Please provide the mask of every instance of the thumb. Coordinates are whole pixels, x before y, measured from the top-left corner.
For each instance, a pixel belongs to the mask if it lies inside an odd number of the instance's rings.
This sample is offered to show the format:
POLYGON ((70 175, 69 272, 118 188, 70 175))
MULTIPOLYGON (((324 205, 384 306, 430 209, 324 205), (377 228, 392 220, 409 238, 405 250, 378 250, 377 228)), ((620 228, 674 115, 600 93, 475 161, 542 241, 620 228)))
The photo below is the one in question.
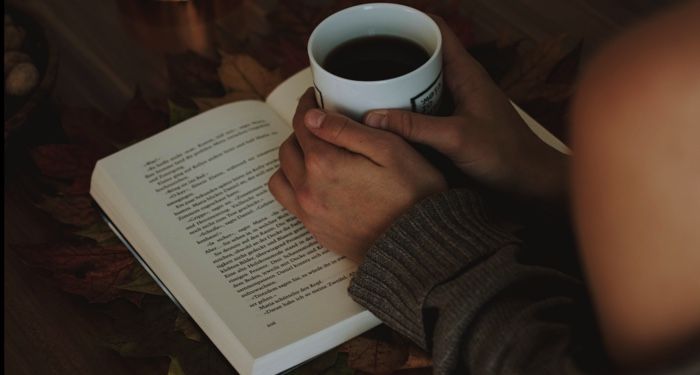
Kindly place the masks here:
POLYGON ((462 135, 463 125, 463 119, 456 117, 437 117, 424 115, 404 110, 392 109, 388 110, 382 109, 369 111, 364 117, 363 122, 367 125, 372 127, 390 131, 410 141, 424 144, 430 146, 444 154, 450 155, 458 151, 462 135))
POLYGON ((385 150, 390 141, 389 138, 396 138, 386 132, 363 125, 345 116, 335 113, 330 113, 317 109, 311 109, 304 115, 304 122, 307 128, 315 135, 325 141, 353 152, 364 156, 381 165, 385 165, 388 160, 385 160, 387 154, 385 150))

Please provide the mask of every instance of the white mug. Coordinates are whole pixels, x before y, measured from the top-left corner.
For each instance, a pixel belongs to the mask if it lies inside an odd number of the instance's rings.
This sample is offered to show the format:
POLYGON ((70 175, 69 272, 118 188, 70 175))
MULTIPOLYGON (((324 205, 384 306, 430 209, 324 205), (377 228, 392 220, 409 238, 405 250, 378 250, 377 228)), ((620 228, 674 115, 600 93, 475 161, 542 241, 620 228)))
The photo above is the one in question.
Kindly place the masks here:
POLYGON ((368 111, 373 109, 388 108, 408 109, 420 113, 432 114, 437 108, 442 92, 442 38, 438 26, 429 16, 417 10, 403 5, 384 3, 373 3, 360 5, 341 10, 322 21, 313 31, 308 42, 308 50, 318 106, 327 110, 342 113, 358 121, 368 111), (324 60, 333 49, 342 44, 351 40, 370 36, 392 36, 411 40, 424 48, 430 57, 424 64, 409 73, 393 78, 375 81, 360 81, 343 78, 327 71, 323 66, 324 60))

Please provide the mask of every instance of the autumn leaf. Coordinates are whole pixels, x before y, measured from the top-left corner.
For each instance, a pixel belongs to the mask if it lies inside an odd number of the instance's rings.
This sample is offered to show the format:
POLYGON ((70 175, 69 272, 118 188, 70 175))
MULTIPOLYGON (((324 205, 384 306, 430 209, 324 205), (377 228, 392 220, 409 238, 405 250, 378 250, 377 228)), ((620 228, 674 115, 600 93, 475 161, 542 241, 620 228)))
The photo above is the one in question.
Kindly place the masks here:
POLYGON ((258 99, 264 99, 282 80, 282 76, 278 70, 269 70, 264 67, 257 61, 250 56, 245 54, 229 54, 223 53, 221 65, 218 69, 219 76, 224 87, 231 92, 251 92, 257 95, 258 99))
POLYGON ((75 231, 73 233, 78 236, 90 239, 103 246, 117 245, 120 244, 118 239, 113 232, 105 223, 100 220, 89 226, 75 231))
POLYGON ((179 331, 189 339, 198 342, 203 341, 204 334, 189 316, 181 311, 177 314, 177 318, 175 320, 175 329, 179 331))
POLYGON ((172 347, 177 345, 178 341, 190 341, 173 329, 178 310, 171 301, 164 297, 145 296, 140 307, 125 303, 119 300, 113 301, 101 308, 101 312, 109 319, 98 327, 103 344, 125 357, 147 357, 170 356, 174 351, 172 347))
POLYGON ((282 76, 279 70, 270 70, 261 65, 249 55, 241 54, 236 54, 230 55, 222 52, 222 61, 221 65, 218 69, 218 74, 224 87, 230 92, 221 97, 198 97, 192 98, 200 111, 204 111, 232 102, 251 99, 258 100, 264 100, 267 95, 282 81, 282 76))
POLYGON ((292 371, 290 375, 312 375, 323 374, 327 371, 335 366, 338 359, 338 354, 339 354, 337 349, 333 349, 328 351, 305 363, 300 366, 292 371))
POLYGON ((164 296, 165 294, 158 284, 153 279, 147 271, 139 264, 135 264, 126 280, 121 284, 116 287, 123 290, 146 294, 164 296))
POLYGON ((191 98, 196 105, 199 111, 204 111, 215 108, 219 106, 233 102, 244 100, 260 100, 257 94, 253 92, 233 92, 221 97, 207 98, 191 98))
POLYGON ((32 158, 42 174, 48 177, 67 179, 90 176, 95 164, 97 160, 103 156, 92 149, 78 145, 70 144, 49 144, 35 147, 31 152, 32 158))
POLYGON ((120 145, 126 142, 124 135, 114 124, 114 120, 95 108, 86 108, 67 106, 62 106, 61 111, 61 125, 68 138, 73 144, 88 145, 92 148, 100 151, 100 154, 106 155, 117 151, 120 145))
POLYGON ((122 297, 126 297, 136 304, 140 301, 142 294, 122 290, 116 287, 125 282, 128 278, 134 263, 134 259, 125 247, 119 245, 102 247, 93 243, 56 243, 52 244, 21 246, 13 246, 24 261, 31 266, 43 269, 48 271, 61 289, 70 293, 83 296, 93 303, 106 302, 122 297))
POLYGON ((173 100, 168 100, 169 114, 169 126, 173 126, 190 118, 196 115, 201 111, 196 108, 186 107, 176 104, 173 100))
POLYGON ((170 88, 170 97, 182 97, 186 98, 195 97, 216 97, 224 94, 224 90, 220 82, 217 71, 220 62, 199 55, 190 51, 186 53, 167 56, 166 61, 168 72, 168 80, 170 88))
POLYGON ((100 336, 105 346, 114 350, 121 355, 127 357, 170 357, 171 361, 176 360, 180 371, 187 375, 228 375, 237 373, 208 338, 203 337, 201 342, 191 340, 180 331, 175 328, 179 310, 168 298, 156 296, 146 295, 140 307, 124 303, 120 300, 112 301, 101 309, 109 319, 106 323, 99 326, 100 336))
POLYGON ((199 342, 203 340, 203 334, 199 328, 189 316, 184 313, 180 311, 177 316, 175 323, 175 329, 181 331, 188 339, 199 342))
POLYGON ((556 82, 549 82, 548 78, 555 67, 566 57, 570 50, 565 48, 566 37, 564 35, 540 42, 531 48, 521 47, 525 50, 516 60, 512 67, 500 81, 500 86, 514 101, 523 102, 539 97, 554 101, 562 100, 570 95, 573 89, 571 84, 556 82))
POLYGON ((136 88, 132 97, 121 112, 120 118, 116 120, 110 117, 96 109, 64 106, 61 111, 61 124, 64 131, 72 143, 96 150, 103 156, 110 154, 127 145, 163 130, 168 123, 163 109, 146 102, 138 88, 136 88))
POLYGON ((406 361, 402 366, 401 369, 413 369, 428 368, 432 367, 432 359, 429 354, 424 351, 413 344, 410 344, 408 348, 408 357, 406 361))
POLYGON ((99 215, 93 206, 92 199, 86 196, 67 196, 53 197, 45 196, 41 202, 37 203, 37 207, 50 214, 53 218, 62 223, 80 227, 87 227, 97 223, 100 219, 99 215))
POLYGON ((182 368, 177 358, 174 357, 170 357, 171 359, 167 375, 187 375, 182 368))
POLYGON ((260 5, 258 1, 248 0, 242 0, 232 7, 232 9, 227 9, 225 13, 220 14, 227 14, 217 22, 217 42, 225 50, 233 52, 240 52, 239 46, 251 43, 251 40, 260 39, 270 33, 270 25, 267 19, 267 9, 260 5))
POLYGON ((409 345, 407 340, 402 338, 385 326, 380 326, 347 342, 342 345, 342 350, 348 353, 348 364, 350 368, 373 374, 389 374, 401 368, 406 362, 409 356, 409 345))
POLYGON ((154 107, 148 104, 142 96, 140 91, 137 87, 132 98, 123 111, 121 117, 115 126, 122 132, 130 143, 144 139, 165 129, 168 123, 167 115, 164 110, 165 104, 154 107))
POLYGON ((507 95, 547 129, 560 139, 566 142, 568 133, 566 118, 569 102, 574 89, 574 83, 577 75, 582 46, 581 42, 574 42, 564 35, 526 47, 519 43, 518 53, 512 61, 510 68, 500 81, 500 85, 507 95))

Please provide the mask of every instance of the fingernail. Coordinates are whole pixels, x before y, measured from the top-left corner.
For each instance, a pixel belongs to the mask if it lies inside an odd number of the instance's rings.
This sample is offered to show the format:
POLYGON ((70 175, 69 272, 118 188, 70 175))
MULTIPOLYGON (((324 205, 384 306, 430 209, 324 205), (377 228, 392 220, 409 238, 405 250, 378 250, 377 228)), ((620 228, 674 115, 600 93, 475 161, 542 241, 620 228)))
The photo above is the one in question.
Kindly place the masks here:
POLYGON ((320 128, 324 119, 326 115, 323 111, 316 109, 311 109, 306 113, 305 118, 305 122, 308 128, 320 128))
POLYGON ((366 124, 372 127, 386 129, 388 126, 388 122, 387 111, 383 110, 375 110, 368 113, 365 120, 366 124))

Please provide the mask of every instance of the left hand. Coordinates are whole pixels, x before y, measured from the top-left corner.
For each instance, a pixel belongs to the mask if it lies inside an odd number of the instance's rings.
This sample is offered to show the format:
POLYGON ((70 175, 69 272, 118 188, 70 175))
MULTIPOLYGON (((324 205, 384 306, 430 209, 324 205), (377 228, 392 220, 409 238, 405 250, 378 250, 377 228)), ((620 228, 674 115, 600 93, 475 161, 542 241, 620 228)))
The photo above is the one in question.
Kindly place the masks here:
POLYGON ((280 167, 269 180, 269 189, 278 201, 301 221, 324 247, 359 263, 371 245, 390 225, 401 214, 424 197, 447 189, 447 185, 442 175, 408 144, 397 135, 360 124, 342 115, 324 112, 316 108, 313 90, 309 89, 301 98, 293 120, 294 132, 282 145, 279 150, 280 167))

